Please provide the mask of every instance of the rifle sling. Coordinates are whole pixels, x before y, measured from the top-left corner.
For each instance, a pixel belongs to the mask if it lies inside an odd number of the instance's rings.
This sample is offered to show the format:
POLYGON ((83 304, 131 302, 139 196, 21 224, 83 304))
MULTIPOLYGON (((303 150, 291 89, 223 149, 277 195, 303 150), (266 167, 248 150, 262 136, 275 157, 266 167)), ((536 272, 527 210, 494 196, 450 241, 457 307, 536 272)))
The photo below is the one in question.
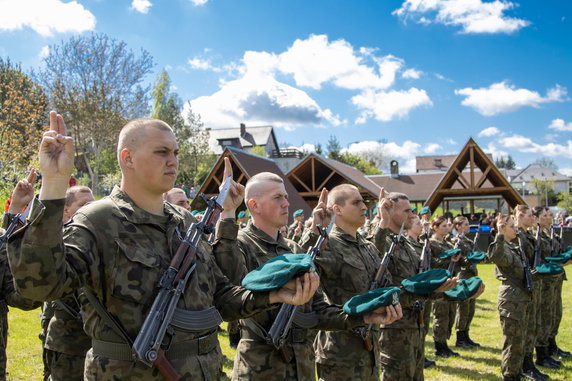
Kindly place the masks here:
POLYGON ((99 300, 91 291, 86 288, 83 288, 83 291, 89 302, 94 308, 104 323, 109 327, 127 344, 132 348, 133 341, 124 329, 116 319, 110 314, 99 300))
POLYGON ((82 317, 79 311, 77 311, 73 308, 64 302, 60 299, 54 301, 54 304, 71 317, 76 320, 82 320, 82 317))

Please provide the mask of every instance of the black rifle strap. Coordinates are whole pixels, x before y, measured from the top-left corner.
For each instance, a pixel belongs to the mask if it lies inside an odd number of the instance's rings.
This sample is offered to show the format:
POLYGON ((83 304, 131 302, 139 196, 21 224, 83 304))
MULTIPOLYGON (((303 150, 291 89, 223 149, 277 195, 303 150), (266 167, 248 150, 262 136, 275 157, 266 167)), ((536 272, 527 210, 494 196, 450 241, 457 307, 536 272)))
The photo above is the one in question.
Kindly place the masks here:
POLYGON ((108 326, 126 343, 130 346, 133 346, 133 341, 124 329, 120 324, 105 308, 99 300, 91 291, 86 288, 83 288, 84 295, 86 296, 90 303, 94 308, 104 323, 108 326))

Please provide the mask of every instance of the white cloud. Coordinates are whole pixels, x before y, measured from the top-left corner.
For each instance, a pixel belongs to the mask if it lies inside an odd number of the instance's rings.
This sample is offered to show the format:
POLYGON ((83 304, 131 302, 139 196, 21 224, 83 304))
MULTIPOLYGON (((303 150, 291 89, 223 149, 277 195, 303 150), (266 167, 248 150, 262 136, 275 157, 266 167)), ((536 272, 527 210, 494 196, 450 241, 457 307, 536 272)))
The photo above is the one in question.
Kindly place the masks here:
POLYGON ((300 146, 289 146, 288 148, 292 149, 293 148, 298 150, 301 152, 307 152, 311 153, 316 151, 316 147, 314 144, 306 143, 300 146))
POLYGON ((478 133, 478 137, 488 137, 497 136, 501 136, 504 134, 497 128, 492 126, 482 130, 478 133))
POLYGON ((356 121, 357 124, 363 123, 370 118, 385 122, 400 118, 404 118, 414 109, 423 106, 432 106, 432 102, 425 91, 415 88, 410 88, 409 90, 378 91, 366 90, 351 99, 352 103, 362 110, 360 117, 356 121))
POLYGON ((507 1, 498 0, 485 2, 481 0, 407 0, 402 3, 401 7, 391 13, 405 20, 411 19, 422 24, 438 23, 444 25, 461 27, 462 33, 487 33, 491 34, 498 33, 513 33, 531 24, 526 20, 506 16, 505 12, 515 8, 517 4, 507 1))
POLYGON ((567 167, 565 168, 559 168, 558 171, 559 172, 567 176, 571 176, 572 178, 572 168, 567 167))
POLYGON ((508 152, 498 148, 494 143, 489 143, 487 147, 483 151, 488 154, 492 154, 494 160, 495 160, 501 157, 505 158, 508 157, 509 153, 508 152))
POLYGON ((46 58, 49 54, 50 50, 48 45, 42 47, 38 55, 39 58, 42 59, 46 58))
POLYGON ((566 123, 563 119, 554 119, 548 127, 549 129, 553 129, 559 131, 572 131, 572 122, 570 122, 566 123))
POLYGON ((26 0, 10 1, 4 0, 0 2, 0 30, 20 30, 27 26, 43 36, 51 36, 55 33, 68 33, 66 32, 79 33, 94 29, 96 22, 95 16, 76 1, 66 2, 59 0, 26 0))
POLYGON ((394 142, 387 142, 387 143, 372 141, 364 141, 351 144, 346 150, 352 154, 356 154, 373 151, 380 151, 389 161, 394 159, 398 161, 400 166, 400 172, 407 173, 414 173, 416 169, 416 162, 415 157, 421 152, 421 144, 407 140, 401 145, 394 142))
POLYGON ((487 116, 491 116, 500 113, 514 111, 521 107, 525 106, 538 108, 541 104, 551 102, 563 102, 566 98, 567 92, 566 88, 557 85, 553 88, 548 90, 545 97, 541 96, 538 92, 525 89, 518 89, 504 81, 492 84, 489 88, 481 88, 475 89, 471 88, 467 88, 455 90, 456 95, 462 95, 466 97, 460 104, 471 107, 481 114, 487 116))
POLYGON ((152 3, 148 0, 132 0, 131 9, 136 10, 136 11, 141 13, 146 14, 148 13, 149 9, 152 5, 152 3))
POLYGON ((440 149, 442 148, 442 146, 436 143, 430 143, 423 149, 423 153, 430 154, 432 154, 436 152, 440 149))
POLYGON ((535 142, 531 139, 517 134, 500 139, 499 142, 503 147, 518 150, 516 151, 527 153, 537 153, 546 156, 569 158, 572 158, 572 140, 566 141, 566 145, 553 143, 548 143, 543 145, 535 142))
POLYGON ((457 141, 453 140, 455 139, 449 138, 445 140, 447 144, 452 145, 456 145, 457 143, 457 141))
POLYGON ((209 59, 203 59, 199 57, 195 57, 193 58, 188 60, 188 64, 194 69, 203 70, 210 70, 215 72, 219 72, 222 70, 221 69, 212 65, 209 59))
POLYGON ((415 69, 408 69, 403 72, 402 77, 406 79, 419 79, 423 73, 422 71, 419 71, 415 69))
POLYGON ((200 6, 205 4, 209 1, 207 0, 191 0, 192 3, 196 6, 200 6))

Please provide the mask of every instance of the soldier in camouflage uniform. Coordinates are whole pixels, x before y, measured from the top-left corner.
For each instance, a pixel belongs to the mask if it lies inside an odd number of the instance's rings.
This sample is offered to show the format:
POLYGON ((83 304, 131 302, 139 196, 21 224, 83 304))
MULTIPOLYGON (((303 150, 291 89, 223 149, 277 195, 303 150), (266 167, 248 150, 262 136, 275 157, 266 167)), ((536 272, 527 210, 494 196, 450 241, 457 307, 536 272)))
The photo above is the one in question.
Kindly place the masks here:
MULTIPOLYGON (((55 300, 82 287, 94 295, 93 302, 81 304, 85 331, 92 339, 92 349, 87 353, 85 365, 85 380, 164 380, 158 369, 133 360, 129 341, 138 335, 146 313, 153 301, 158 280, 169 264, 182 239, 182 235, 194 220, 187 211, 163 201, 162 194, 173 186, 178 171, 177 146, 175 135, 166 123, 152 119, 139 119, 128 123, 121 131, 118 146, 118 157, 122 173, 121 186, 115 188, 110 196, 86 206, 74 216, 62 235, 62 219, 65 191, 73 166, 74 151, 72 138, 65 135, 65 127, 61 116, 50 112, 50 131, 45 132, 40 147, 40 163, 43 179, 39 200, 34 199, 27 225, 9 239, 9 258, 17 288, 23 295, 39 300, 55 300)), ((305 303, 317 288, 318 276, 305 274, 303 282, 296 280, 294 290, 283 288, 277 291, 254 293, 232 285, 216 266, 209 246, 203 239, 195 257, 195 268, 178 303, 181 310, 203 310, 215 305, 224 319, 233 319, 254 314, 278 302, 305 303)), ((217 339, 217 321, 211 328, 193 329, 191 323, 184 329, 175 328, 165 357, 184 380, 217 380, 220 376, 222 354, 217 339)), ((232 203, 241 193, 240 185, 234 183, 223 207, 232 209, 232 203)), ((225 175, 231 175, 230 162, 225 159, 225 175)))
MULTIPOLYGON (((379 323, 385 320, 385 315, 371 313, 364 316, 348 316, 338 307, 325 303, 321 293, 316 293, 311 302, 299 308, 302 313, 315 313, 317 321, 314 325, 303 326, 295 322, 285 342, 282 353, 267 342, 268 332, 277 315, 278 310, 264 312, 240 321, 241 331, 241 340, 238 346, 234 364, 232 380, 296 380, 303 381, 315 379, 315 364, 312 343, 314 337, 308 332, 308 328, 332 330, 348 330, 369 323, 379 323)), ((233 283, 240 284, 245 275, 270 259, 279 255, 290 253, 301 253, 305 251, 301 246, 290 240, 285 239, 279 232, 280 227, 284 225, 288 217, 288 198, 282 178, 272 173, 264 172, 254 176, 247 181, 245 201, 252 217, 248 227, 239 231, 233 220, 221 219, 217 226, 217 238, 215 242, 216 260, 221 269, 233 283)), ((314 211, 314 224, 328 223, 325 215, 327 191, 323 191, 318 205, 314 211)), ((309 234, 304 239, 304 246, 308 247, 318 238, 309 234)), ((317 231, 315 224, 311 229, 317 231)))
MULTIPOLYGON (((30 310, 39 307, 40 303, 25 298, 18 294, 15 290, 6 252, 7 247, 4 243, 0 250, 0 355, 0 380, 6 380, 6 364, 7 362, 6 351, 8 335, 8 306, 26 310, 30 310)), ((33 184, 35 180, 35 173, 33 170, 28 178, 18 182, 12 194, 11 202, 8 211, 3 217, 2 228, 0 228, 0 235, 4 235, 9 224, 16 214, 21 212, 24 207, 30 202, 33 197, 33 184)))
MULTIPOLYGON (((391 324, 381 326, 381 337, 380 341, 381 349, 382 381, 408 380, 423 380, 424 346, 424 326, 421 317, 422 311, 418 302, 422 297, 401 291, 400 301, 403 311, 403 318, 391 324)), ((380 223, 374 237, 376 246, 381 253, 385 253, 393 241, 394 235, 398 234, 402 225, 408 230, 415 216, 412 212, 407 195, 400 193, 390 193, 387 198, 383 197, 380 207, 380 223)), ((400 286, 403 279, 419 274, 420 264, 419 257, 414 248, 402 242, 396 246, 393 260, 389 264, 388 269, 391 276, 391 286, 400 286)), ((457 283, 457 279, 453 278, 448 280, 433 293, 422 299, 434 298, 442 292, 454 287, 457 283)))
MULTIPOLYGON (((83 380, 85 356, 87 352, 91 347, 91 340, 83 330, 83 323, 80 311, 79 295, 71 295, 64 298, 50 302, 50 306, 43 309, 52 313, 46 328, 44 347, 47 364, 49 372, 49 381, 66 381, 83 380)), ((90 188, 83 186, 69 187, 66 192, 63 216, 63 223, 69 221, 72 217, 82 206, 95 200, 90 188)))
POLYGON ((304 224, 305 216, 303 210, 299 209, 294 212, 293 215, 294 220, 292 224, 288 228, 288 234, 286 238, 298 243, 299 243, 302 237, 304 229, 304 224))
POLYGON ((516 237, 517 229, 512 218, 499 215, 497 222, 498 233, 494 241, 489 247, 487 255, 489 261, 495 264, 494 276, 502 282, 499 290, 497 307, 499 311, 501 326, 504 338, 501 363, 501 370, 505 381, 516 381, 521 379, 521 373, 525 356, 525 343, 527 334, 524 328, 528 325, 529 311, 532 304, 532 296, 525 288, 524 265, 519 252, 518 244, 513 242, 516 237))
MULTIPOLYGON (((457 301, 447 300, 443 295, 433 302, 433 334, 435 349, 435 355, 441 357, 460 356, 457 352, 452 351, 448 346, 447 341, 450 337, 456 314, 457 301)), ((460 269, 459 267, 461 258, 460 254, 444 259, 438 257, 448 250, 454 247, 446 238, 448 234, 448 222, 444 217, 436 216, 431 223, 433 233, 430 240, 432 259, 432 268, 443 268, 447 269, 452 262, 457 262, 456 269, 451 276, 456 276, 460 269)))
MULTIPOLYGON (((526 338, 524 348, 523 376, 529 379, 536 380, 545 380, 548 376, 542 373, 535 365, 533 359, 533 352, 535 348, 538 329, 538 323, 537 319, 541 317, 537 313, 540 300, 541 279, 535 275, 533 277, 534 288, 531 294, 532 302, 528 305, 527 318, 527 326, 525 326, 526 338)), ((518 245, 520 250, 524 251, 530 265, 532 265, 534 260, 534 250, 536 242, 531 230, 533 223, 533 219, 532 212, 527 205, 518 205, 515 209, 515 220, 518 230, 517 236, 513 242, 518 245)))
MULTIPOLYGON (((456 347, 470 349, 481 345, 470 339, 469 330, 475 313, 476 299, 470 299, 457 302, 456 326, 457 334, 456 347)), ((458 246, 461 251, 462 258, 465 258, 473 251, 474 243, 471 239, 467 237, 470 228, 469 223, 467 218, 463 216, 458 216, 453 221, 454 227, 458 234, 453 240, 453 244, 458 246)), ((478 275, 477 265, 464 260, 460 268, 459 279, 468 279, 478 275)))
MULTIPOLYGON (((381 256, 374 244, 366 240, 358 233, 358 229, 363 225, 367 209, 359 190, 353 185, 345 184, 333 188, 328 195, 328 206, 336 215, 335 225, 329 235, 328 246, 317 258, 315 262, 320 273, 321 285, 326 301, 331 304, 342 305, 354 296, 368 291, 377 271, 381 256)), ((317 371, 319 379, 325 381, 354 381, 379 380, 380 368, 379 363, 379 326, 373 326, 371 332, 373 350, 369 351, 365 348, 363 339, 357 331, 320 331, 314 343, 314 348, 316 353, 317 371)))

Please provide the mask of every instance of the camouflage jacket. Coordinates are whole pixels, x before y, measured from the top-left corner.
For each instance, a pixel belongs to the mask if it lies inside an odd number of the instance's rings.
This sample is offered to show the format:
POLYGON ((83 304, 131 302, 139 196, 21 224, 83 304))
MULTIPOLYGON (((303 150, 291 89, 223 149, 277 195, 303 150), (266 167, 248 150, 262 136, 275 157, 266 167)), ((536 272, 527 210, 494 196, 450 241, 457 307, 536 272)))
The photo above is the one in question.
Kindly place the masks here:
POLYGON ((49 303, 52 311, 52 315, 47 326, 44 347, 50 350, 75 356, 85 356, 86 352, 91 348, 91 340, 84 331, 83 327, 83 323, 80 311, 80 303, 77 296, 69 296, 49 303))
POLYGON ((497 234, 494 242, 489 247, 487 255, 489 261, 495 264, 494 274, 496 278, 502 282, 499 288, 499 300, 511 301, 514 302, 531 301, 531 295, 525 290, 524 267, 519 251, 518 245, 512 242, 506 242, 503 234, 497 234))
POLYGON ((458 274, 460 279, 467 279, 478 275, 477 265, 469 262, 466 258, 473 250, 474 242, 469 238, 465 235, 461 236, 457 235, 453 241, 453 245, 457 245, 457 246, 461 251, 462 259, 459 261, 461 262, 459 274, 458 274))
MULTIPOLYGON (((359 233, 355 236, 346 233, 335 225, 330 233, 327 247, 315 260, 320 276, 320 284, 324 294, 326 302, 331 304, 342 305, 355 295, 362 294, 368 291, 374 278, 381 259, 379 252, 373 244, 362 237, 359 233)), ((375 366, 371 361, 379 356, 379 342, 376 328, 373 336, 374 350, 374 356, 364 348, 363 339, 353 331, 320 331, 314 344, 317 362, 324 364, 346 366, 350 363, 354 366, 375 366)))
MULTIPOLYGON (((25 296, 39 300, 55 300, 82 287, 92 292, 132 339, 136 337, 155 296, 157 282, 169 264, 180 243, 185 230, 194 219, 187 211, 164 202, 164 216, 153 215, 138 207, 123 191, 116 187, 110 196, 87 205, 78 211, 66 228, 62 236, 62 220, 64 200, 35 200, 26 226, 14 234, 9 241, 9 257, 18 290, 25 296)), ((203 240, 196 256, 196 267, 177 306, 186 310, 202 310, 214 305, 227 321, 250 315, 269 306, 268 293, 253 293, 233 286, 221 272, 212 257, 210 246, 203 240)), ((101 356, 91 356, 89 351, 86 362, 86 374, 89 379, 162 380, 162 375, 154 368, 150 368, 141 363, 111 359, 101 356)), ((170 359, 173 366, 185 380, 196 379, 216 379, 219 375, 222 358, 217 341, 215 349, 206 354, 170 359)), ((86 333, 92 338, 108 342, 122 343, 122 339, 104 323, 91 304, 82 302, 82 313, 86 333)), ((211 332, 175 329, 172 342, 182 342, 206 335, 211 332)))
MULTIPOLYGON (((394 252, 394 256, 388 267, 389 272, 391 276, 391 283, 387 286, 392 286, 401 287, 401 282, 405 279, 417 275, 420 268, 420 258, 414 247, 404 240, 398 244, 394 252)), ((400 296, 400 301, 403 311, 403 318, 391 324, 381 326, 385 329, 419 329, 419 324, 418 322, 420 310, 413 308, 417 301, 423 300, 434 299, 442 294, 417 295, 408 293, 402 289, 400 296)), ((376 247, 382 256, 387 252, 396 234, 387 228, 377 228, 374 234, 373 239, 376 247)))
MULTIPOLYGON (((279 354, 272 345, 266 343, 265 338, 260 336, 269 330, 279 310, 277 309, 260 313, 246 320, 241 321, 242 335, 243 339, 238 346, 236 363, 233 375, 233 379, 288 379, 309 380, 315 378, 314 354, 311 341, 305 340, 287 340, 287 345, 294 355, 295 367, 295 374, 291 374, 292 366, 284 364, 279 354)), ((217 236, 215 243, 215 259, 222 270, 235 284, 240 284, 245 275, 270 259, 283 254, 304 252, 303 248, 294 242, 286 239, 279 234, 276 240, 249 222, 247 228, 239 231, 231 219, 218 221, 217 236)), ((363 324, 363 318, 347 316, 339 307, 326 304, 321 293, 317 292, 310 302, 298 309, 303 312, 315 311, 318 322, 317 329, 338 330, 346 330, 363 324)), ((317 236, 307 233, 304 238, 304 246, 310 246, 317 236)), ((307 331, 296 327, 299 336, 306 337, 307 331)))

